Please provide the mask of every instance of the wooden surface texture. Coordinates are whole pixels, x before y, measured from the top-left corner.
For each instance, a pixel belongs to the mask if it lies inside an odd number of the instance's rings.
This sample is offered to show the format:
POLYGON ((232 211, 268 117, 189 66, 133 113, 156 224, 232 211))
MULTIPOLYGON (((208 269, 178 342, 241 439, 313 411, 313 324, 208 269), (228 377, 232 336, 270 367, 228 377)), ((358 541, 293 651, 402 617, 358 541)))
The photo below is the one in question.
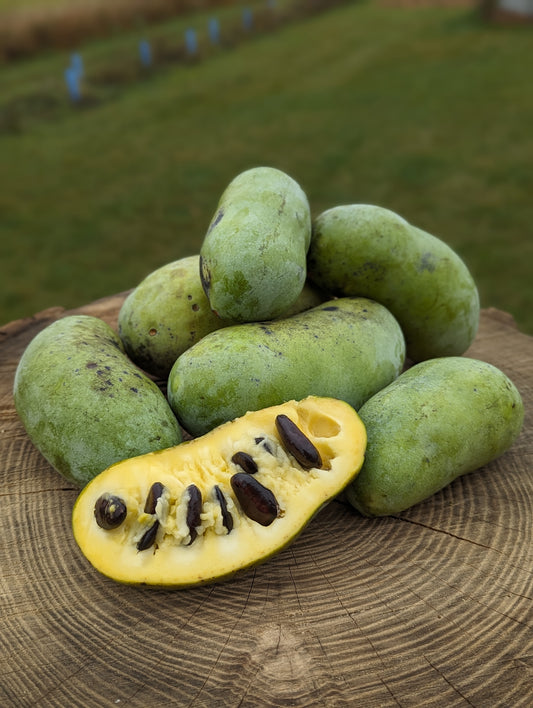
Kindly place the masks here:
MULTIPOLYGON (((0 706, 122 707, 157 708, 167 706, 260 708, 274 706, 385 708, 389 706, 473 706, 484 708, 531 706, 533 702, 533 467, 532 451, 533 339, 518 332, 510 316, 495 310, 483 310, 479 334, 468 354, 499 366, 517 385, 527 406, 524 430, 510 451, 483 469, 461 478, 427 501, 394 518, 367 520, 336 500, 312 521, 293 545, 268 562, 227 583, 178 591, 121 586, 99 575, 81 555, 71 535, 70 516, 77 491, 46 463, 31 443, 15 413, 12 398, 13 375, 22 350, 37 332, 66 311, 56 308, 0 328, 0 464, 2 510, 0 516, 0 585, 2 628, 0 635, 0 706)), ((123 294, 93 303, 76 311, 98 315, 115 326, 123 294)))

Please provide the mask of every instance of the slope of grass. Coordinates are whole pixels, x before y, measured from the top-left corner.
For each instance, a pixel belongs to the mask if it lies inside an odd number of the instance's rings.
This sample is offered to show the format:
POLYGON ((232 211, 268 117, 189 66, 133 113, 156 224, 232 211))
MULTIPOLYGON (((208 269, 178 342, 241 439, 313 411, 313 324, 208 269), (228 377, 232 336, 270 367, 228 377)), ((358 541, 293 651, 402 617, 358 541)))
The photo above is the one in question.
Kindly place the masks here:
MULTIPOLYGON (((314 215, 336 203, 363 202, 384 205, 448 242, 464 257, 479 284, 483 306, 497 306, 513 313, 522 329, 533 334, 532 244, 530 226, 532 219, 533 98, 529 68, 533 54, 530 32, 526 28, 484 28, 465 10, 436 8, 397 10, 366 3, 342 7, 259 38, 193 66, 168 66, 91 107, 75 110, 66 106, 51 120, 35 122, 18 134, 0 135, 0 263, 0 318, 4 322, 53 305, 76 306, 92 299, 133 287, 151 270, 166 262, 198 251, 220 193, 236 173, 255 164, 271 164, 289 172, 306 189, 314 215)), ((19 85, 39 75, 41 64, 31 63, 17 69, 19 85)), ((45 61, 58 62, 56 54, 45 61)))

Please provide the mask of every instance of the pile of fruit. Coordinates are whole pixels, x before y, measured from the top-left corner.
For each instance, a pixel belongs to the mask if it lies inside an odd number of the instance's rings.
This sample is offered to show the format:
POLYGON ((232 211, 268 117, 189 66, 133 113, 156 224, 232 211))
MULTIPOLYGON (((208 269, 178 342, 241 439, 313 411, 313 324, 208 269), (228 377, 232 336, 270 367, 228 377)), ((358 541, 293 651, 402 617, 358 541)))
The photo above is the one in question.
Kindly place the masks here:
POLYGON ((322 507, 340 493, 364 516, 395 515, 431 496, 458 477, 479 468, 504 453, 519 435, 525 413, 516 385, 496 366, 464 356, 476 334, 479 320, 479 294, 467 266, 447 244, 382 207, 358 204, 333 207, 312 219, 308 199, 296 181, 277 168, 257 167, 237 175, 222 194, 198 255, 172 262, 149 274, 125 300, 118 318, 118 333, 97 317, 70 314, 48 326, 31 341, 18 364, 14 387, 15 407, 33 443, 56 470, 82 488, 73 511, 73 533, 84 555, 101 572, 121 582, 182 587, 219 580, 262 561, 286 546, 322 507))

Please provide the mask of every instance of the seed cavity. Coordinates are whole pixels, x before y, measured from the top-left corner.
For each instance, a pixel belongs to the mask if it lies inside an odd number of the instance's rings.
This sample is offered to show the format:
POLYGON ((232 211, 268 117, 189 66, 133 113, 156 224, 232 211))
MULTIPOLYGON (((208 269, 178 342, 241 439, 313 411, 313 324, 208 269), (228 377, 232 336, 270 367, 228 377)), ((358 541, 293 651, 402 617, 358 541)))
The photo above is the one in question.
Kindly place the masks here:
POLYGON ((223 493, 217 485, 214 486, 214 491, 216 499, 219 504, 221 509, 222 519, 223 524, 229 533, 233 530, 233 518, 227 507, 227 502, 225 497, 223 493))
POLYGON ((318 468, 322 468, 322 460, 318 450, 309 439, 287 415, 281 414, 276 417, 276 427, 283 445, 286 451, 291 454, 304 469, 318 468))
POLYGON ((258 445, 262 444, 263 448, 271 455, 275 455, 275 454, 268 440, 267 440, 263 437, 256 437, 254 442, 258 445))
POLYGON ((194 484, 192 484, 187 487, 186 492, 189 498, 188 498, 186 518, 186 523, 188 527, 190 536, 190 542, 186 545, 191 545, 198 535, 197 527, 201 525, 202 496, 199 488, 194 484))
POLYGON ((108 494, 103 494, 96 501, 94 509, 94 514, 96 522, 100 528, 107 530, 115 529, 122 524, 126 517, 127 513, 127 508, 125 503, 120 497, 108 494))
POLYGON ((238 451, 233 455, 231 459, 233 463, 241 467, 246 473, 250 474, 254 474, 258 472, 258 466, 257 464, 251 455, 243 451, 238 451))
POLYGON ((248 518, 264 526, 270 525, 277 517, 279 513, 279 506, 275 497, 271 490, 264 486, 254 477, 246 473, 237 473, 231 477, 230 482, 234 493, 242 509, 248 518))

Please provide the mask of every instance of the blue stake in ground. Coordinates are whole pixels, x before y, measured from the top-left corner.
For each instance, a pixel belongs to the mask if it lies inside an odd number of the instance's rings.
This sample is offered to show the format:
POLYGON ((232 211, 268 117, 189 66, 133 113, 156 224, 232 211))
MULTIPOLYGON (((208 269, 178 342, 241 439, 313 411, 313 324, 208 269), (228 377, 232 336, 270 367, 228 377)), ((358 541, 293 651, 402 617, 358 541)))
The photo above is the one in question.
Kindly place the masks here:
POLYGON ((71 66, 70 66, 65 70, 64 75, 66 84, 69 95, 71 101, 75 103, 79 102, 81 99, 80 80, 80 76, 77 70, 71 66))
POLYGON ((79 53, 73 53, 71 56, 71 62, 65 71, 64 74, 65 81, 69 95, 71 101, 75 103, 81 101, 81 94, 80 83, 84 73, 84 67, 82 58, 79 53))
POLYGON ((198 45, 196 33, 194 29, 188 28, 185 33, 185 41, 187 53, 190 55, 196 54, 198 49, 198 45))
POLYGON ((250 31, 253 26, 253 13, 251 8, 244 8, 242 12, 242 19, 243 27, 246 31, 250 31))
POLYGON ((139 56, 142 67, 149 68, 152 64, 152 55, 151 46, 148 40, 144 39, 139 42, 139 56))
POLYGON ((73 53, 71 56, 71 62, 70 67, 75 70, 78 74, 80 79, 84 76, 84 66, 82 56, 78 53, 73 53))
POLYGON ((215 17, 209 18, 208 27, 208 32, 210 40, 212 44, 217 45, 220 43, 220 27, 218 19, 215 17))

